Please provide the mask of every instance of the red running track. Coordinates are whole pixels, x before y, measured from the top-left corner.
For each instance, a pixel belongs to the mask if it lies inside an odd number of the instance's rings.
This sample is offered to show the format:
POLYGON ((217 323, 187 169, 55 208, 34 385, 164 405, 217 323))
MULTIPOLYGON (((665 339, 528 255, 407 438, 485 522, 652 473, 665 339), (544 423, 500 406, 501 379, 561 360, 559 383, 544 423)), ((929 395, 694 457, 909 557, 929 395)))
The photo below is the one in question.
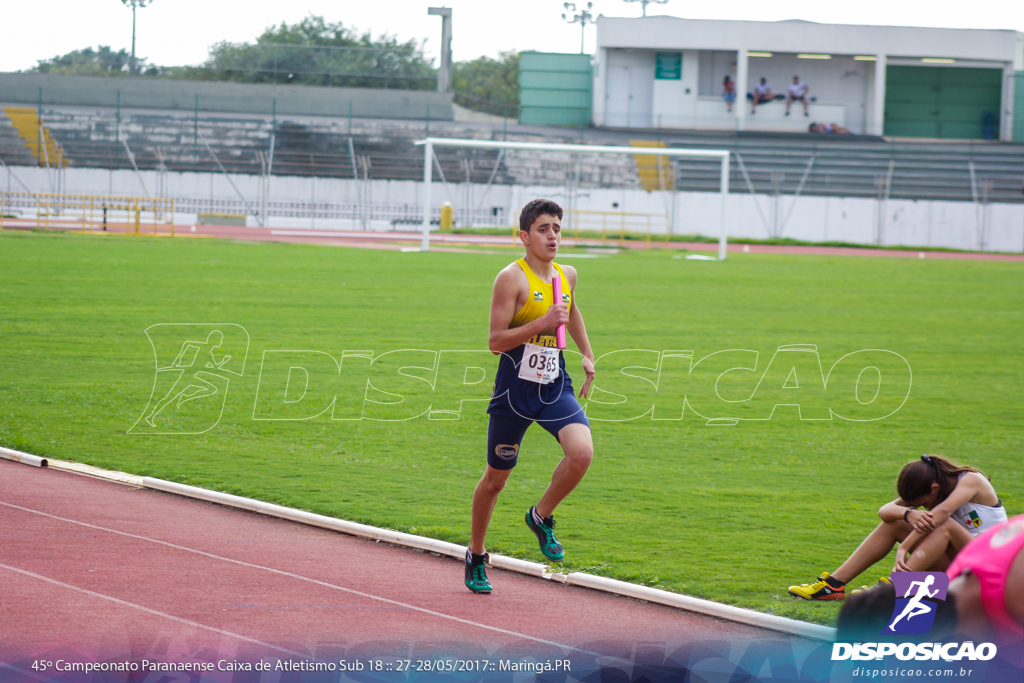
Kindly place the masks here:
MULTIPOLYGON (((176 234, 195 237, 215 237, 256 241, 269 241, 392 250, 419 247, 423 235, 419 232, 367 232, 303 228, 271 228, 201 225, 196 226, 176 225, 176 234)), ((1024 262, 1024 254, 987 252, 932 251, 928 249, 890 249, 796 245, 747 244, 731 242, 726 246, 729 253, 830 255, 901 258, 927 258, 1024 262)), ((615 247, 634 249, 663 249, 717 253, 718 243, 704 242, 689 243, 677 242, 666 243, 654 237, 650 243, 640 240, 626 240, 620 244, 617 239, 601 240, 579 240, 578 246, 615 247)), ((434 232, 430 238, 430 249, 436 251, 463 251, 466 245, 514 246, 518 243, 508 236, 444 234, 434 232)), ((35 220, 8 219, 5 223, 9 229, 35 229, 35 220)), ((109 232, 114 234, 127 232, 129 226, 122 224, 111 224, 109 232)), ((577 241, 567 236, 562 243, 567 246, 577 245, 577 241)), ((163 224, 160 229, 162 235, 169 235, 169 228, 163 224)), ((152 235, 151 229, 139 232, 144 235, 152 235)), ((76 232, 76 228, 53 228, 76 232)))
POLYGON ((637 656, 707 642, 758 642, 810 650, 816 643, 670 608, 492 569, 493 595, 473 595, 463 586, 463 565, 457 560, 404 549, 265 516, 74 473, 0 461, 0 680, 3 664, 13 664, 23 674, 33 660, 113 661, 214 661, 221 658, 297 660, 302 658, 387 657, 414 660, 419 656, 523 657, 637 656))

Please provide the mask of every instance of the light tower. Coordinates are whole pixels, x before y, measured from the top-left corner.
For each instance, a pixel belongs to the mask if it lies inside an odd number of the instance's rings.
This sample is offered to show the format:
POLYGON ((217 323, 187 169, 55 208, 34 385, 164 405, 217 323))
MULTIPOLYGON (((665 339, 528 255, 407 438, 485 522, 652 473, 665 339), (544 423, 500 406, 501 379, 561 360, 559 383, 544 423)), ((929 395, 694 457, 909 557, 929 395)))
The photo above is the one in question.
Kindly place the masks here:
POLYGON ((452 70, 452 9, 444 7, 428 7, 428 15, 442 16, 442 33, 440 63, 438 75, 438 91, 444 93, 451 91, 452 70))
POLYGON ((136 12, 137 8, 144 8, 154 0, 121 0, 123 4, 132 8, 133 14, 132 41, 132 47, 129 67, 131 76, 137 75, 136 46, 136 12))
POLYGON ((669 0, 624 0, 624 2, 632 3, 633 2, 642 2, 642 17, 646 17, 646 8, 648 4, 666 4, 669 0))
POLYGON ((575 3, 565 2, 563 6, 567 10, 569 14, 563 13, 562 18, 569 23, 581 23, 581 48, 580 53, 584 54, 584 44, 585 26, 589 23, 593 23, 593 16, 590 11, 593 5, 593 2, 587 2, 586 7, 581 9, 575 14, 571 14, 578 11, 575 3))

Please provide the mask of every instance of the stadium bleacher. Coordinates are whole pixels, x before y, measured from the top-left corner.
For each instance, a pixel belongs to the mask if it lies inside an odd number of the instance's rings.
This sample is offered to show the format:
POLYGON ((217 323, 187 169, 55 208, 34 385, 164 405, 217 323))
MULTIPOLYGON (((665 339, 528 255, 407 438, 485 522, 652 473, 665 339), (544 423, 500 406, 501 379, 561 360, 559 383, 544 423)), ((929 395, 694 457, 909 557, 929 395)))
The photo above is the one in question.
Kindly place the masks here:
MULTIPOLYGON (((1004 143, 894 140, 863 136, 804 134, 722 134, 553 128, 510 124, 313 117, 278 119, 241 115, 188 116, 175 112, 44 107, 42 115, 46 130, 61 146, 71 167, 130 169, 133 161, 139 169, 211 172, 222 168, 231 173, 258 174, 268 166, 274 175, 413 180, 423 179, 423 153, 414 143, 428 133, 434 136, 626 145, 638 139, 663 141, 667 146, 732 151, 731 192, 821 195, 901 199, 1024 202, 1024 146, 1004 143)), ((580 163, 571 156, 509 150, 499 157, 491 150, 437 148, 439 172, 449 182, 537 185, 564 185, 570 173, 577 187, 619 186, 640 188, 637 164, 632 156, 601 155, 580 163)), ((673 162, 674 188, 683 191, 718 191, 718 164, 714 160, 678 159, 673 162)), ((36 163, 6 116, 0 119, 0 158, 10 165, 32 165, 36 163)))
POLYGON ((0 158, 7 164, 14 166, 31 166, 38 163, 8 116, 0 116, 0 158))
MULTIPOLYGON (((980 200, 1010 202, 1024 202, 1024 145, 972 142, 887 140, 857 136, 824 136, 811 134, 806 136, 744 136, 731 138, 727 146, 734 154, 735 162, 731 180, 733 191, 742 192, 748 189, 739 160, 743 164, 757 192, 795 194, 810 164, 802 193, 816 195, 969 201, 980 200)), ((675 165, 677 186, 687 189, 713 191, 717 188, 716 164, 698 160, 682 160, 675 165)), ((721 148, 723 141, 693 136, 683 138, 674 136, 667 141, 670 147, 721 148)))

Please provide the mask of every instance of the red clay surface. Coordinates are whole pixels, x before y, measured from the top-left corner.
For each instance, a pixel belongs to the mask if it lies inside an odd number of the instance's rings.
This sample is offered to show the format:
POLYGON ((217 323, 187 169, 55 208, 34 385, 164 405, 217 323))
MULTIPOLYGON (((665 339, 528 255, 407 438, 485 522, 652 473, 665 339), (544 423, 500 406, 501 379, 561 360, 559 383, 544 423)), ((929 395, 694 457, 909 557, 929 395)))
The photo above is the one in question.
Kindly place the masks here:
MULTIPOLYGON (((244 240, 304 243, 377 249, 398 250, 420 246, 422 236, 421 232, 366 232, 303 228, 265 228, 234 226, 191 225, 177 225, 174 232, 179 236, 217 237, 244 240)), ((1024 261, 1024 254, 977 252, 932 251, 927 249, 883 249, 843 247, 747 244, 729 243, 726 250, 730 253, 795 254, 860 256, 1011 261, 1024 261)), ((461 251, 460 246, 514 246, 512 236, 464 235, 431 233, 430 249, 437 251, 461 251)), ((599 240, 575 240, 567 236, 563 241, 564 246, 619 246, 630 249, 667 248, 664 241, 653 239, 650 244, 640 240, 627 240, 619 244, 618 240, 610 239, 603 243, 599 240)), ((717 243, 697 243, 669 242, 667 249, 717 253, 717 243)), ((25 219, 5 219, 5 228, 35 229, 37 221, 25 219)), ((108 231, 115 234, 127 232, 127 225, 111 224, 108 231)), ((141 234, 153 235, 153 226, 142 226, 141 234)), ((169 227, 163 224, 159 229, 160 234, 169 235, 169 227)), ((76 227, 55 227, 52 229, 80 230, 76 227)))
POLYGON ((496 592, 475 596, 464 587, 462 562, 229 508, 59 470, 32 467, 0 459, 0 661, 24 670, 35 660, 96 661, 123 660, 214 661, 220 658, 317 659, 362 656, 411 659, 443 653, 477 657, 532 657, 630 656, 708 641, 757 641, 815 647, 807 641, 669 608, 493 569, 489 573, 496 592))

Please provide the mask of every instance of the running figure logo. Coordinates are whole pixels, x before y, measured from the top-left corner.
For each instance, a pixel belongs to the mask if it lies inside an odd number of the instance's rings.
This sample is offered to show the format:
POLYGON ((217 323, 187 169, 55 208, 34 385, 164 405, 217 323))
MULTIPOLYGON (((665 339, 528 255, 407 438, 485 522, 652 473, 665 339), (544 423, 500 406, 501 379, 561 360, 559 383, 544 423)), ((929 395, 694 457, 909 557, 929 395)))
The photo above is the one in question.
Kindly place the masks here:
POLYGON ((896 572, 890 575, 897 597, 891 620, 883 632, 887 634, 917 635, 925 633, 932 627, 939 601, 945 600, 949 582, 948 576, 941 572, 896 572))
POLYGON ((146 331, 154 352, 156 373, 151 394, 144 411, 128 432, 139 434, 198 434, 208 431, 217 425, 222 417, 231 375, 242 377, 249 344, 249 335, 243 327, 232 324, 172 324, 151 325, 146 331))

